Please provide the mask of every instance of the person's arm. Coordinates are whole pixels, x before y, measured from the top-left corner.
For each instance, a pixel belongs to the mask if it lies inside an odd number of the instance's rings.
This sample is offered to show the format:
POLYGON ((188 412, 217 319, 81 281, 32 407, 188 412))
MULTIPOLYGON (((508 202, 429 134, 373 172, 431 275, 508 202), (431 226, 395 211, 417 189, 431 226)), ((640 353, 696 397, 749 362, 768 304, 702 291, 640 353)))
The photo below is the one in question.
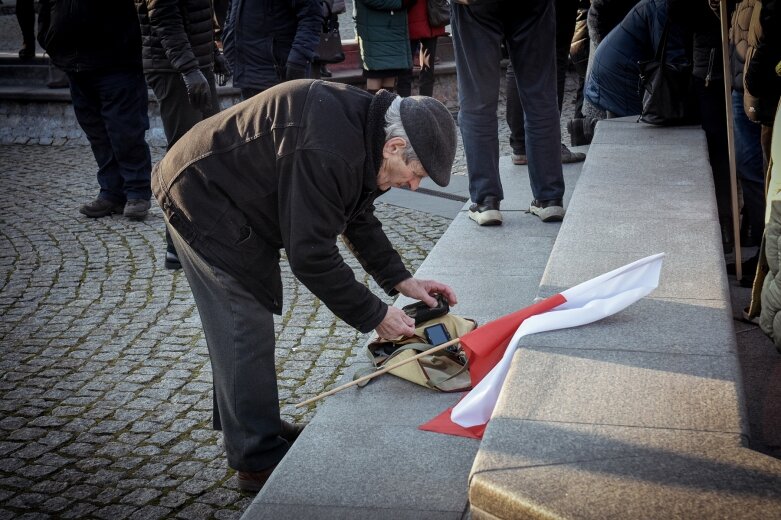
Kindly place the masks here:
POLYGON ((337 246, 338 236, 346 229, 348 215, 359 196, 361 172, 353 171, 340 159, 324 151, 300 151, 278 160, 278 169, 284 173, 280 174, 278 208, 281 236, 293 274, 339 318, 362 332, 368 332, 379 326, 390 312, 392 316, 397 315, 364 285, 356 280, 353 270, 345 263, 337 246))

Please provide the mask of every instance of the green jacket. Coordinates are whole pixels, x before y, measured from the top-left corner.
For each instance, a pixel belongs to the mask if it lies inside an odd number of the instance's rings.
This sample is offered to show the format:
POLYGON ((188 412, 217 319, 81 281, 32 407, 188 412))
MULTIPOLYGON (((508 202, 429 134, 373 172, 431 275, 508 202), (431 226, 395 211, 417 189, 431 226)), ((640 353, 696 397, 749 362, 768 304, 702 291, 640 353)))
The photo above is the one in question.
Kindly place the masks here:
POLYGON ((412 69, 412 59, 409 41, 406 10, 402 9, 402 0, 356 0, 354 6, 354 17, 356 24, 356 30, 363 68, 367 70, 412 69))

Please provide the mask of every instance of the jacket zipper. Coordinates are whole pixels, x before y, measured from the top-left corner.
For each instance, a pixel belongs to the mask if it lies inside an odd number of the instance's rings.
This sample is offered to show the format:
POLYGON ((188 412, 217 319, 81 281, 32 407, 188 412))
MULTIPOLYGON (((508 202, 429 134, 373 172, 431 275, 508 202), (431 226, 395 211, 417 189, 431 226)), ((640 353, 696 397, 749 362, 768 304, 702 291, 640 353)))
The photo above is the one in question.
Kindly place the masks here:
POLYGON ((713 64, 715 56, 715 49, 711 49, 710 54, 708 67, 707 72, 705 79, 705 87, 707 88, 710 82, 712 76, 712 72, 713 64))

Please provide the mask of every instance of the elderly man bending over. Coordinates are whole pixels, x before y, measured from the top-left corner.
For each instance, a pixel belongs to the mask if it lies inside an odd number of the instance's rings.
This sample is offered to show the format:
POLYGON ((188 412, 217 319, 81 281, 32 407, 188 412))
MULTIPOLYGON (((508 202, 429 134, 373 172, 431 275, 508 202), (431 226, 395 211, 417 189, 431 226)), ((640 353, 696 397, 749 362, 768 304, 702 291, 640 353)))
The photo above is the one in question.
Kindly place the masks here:
POLYGON ((414 321, 397 308, 389 307, 357 280, 339 253, 336 241, 341 234, 366 271, 391 295, 398 293, 435 305, 434 294, 443 294, 451 304, 457 303, 453 289, 442 283, 414 278, 404 266, 374 214, 373 201, 391 187, 415 188, 427 176, 442 187, 448 184, 456 147, 456 130, 452 116, 440 102, 428 97, 400 98, 384 90, 373 95, 353 87, 313 80, 297 80, 279 85, 198 124, 172 147, 153 173, 153 191, 161 205, 200 314, 211 359, 215 389, 215 428, 223 430, 229 466, 238 471, 239 489, 258 492, 302 428, 280 420, 274 357, 275 334, 272 313, 282 313, 282 286, 279 263, 281 247, 285 249, 293 274, 340 318, 363 333, 373 330, 386 339, 414 333, 414 321))

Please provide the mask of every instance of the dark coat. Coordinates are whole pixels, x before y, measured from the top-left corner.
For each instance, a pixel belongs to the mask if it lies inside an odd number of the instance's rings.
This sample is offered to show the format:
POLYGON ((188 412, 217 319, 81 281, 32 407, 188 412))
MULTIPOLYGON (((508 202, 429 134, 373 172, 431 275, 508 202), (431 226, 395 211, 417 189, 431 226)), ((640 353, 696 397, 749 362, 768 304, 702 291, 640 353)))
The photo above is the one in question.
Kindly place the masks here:
POLYGON ((356 34, 359 44, 363 68, 370 71, 395 70, 404 70, 411 69, 413 65, 409 39, 406 10, 402 8, 402 0, 355 0, 354 9, 354 16, 356 24, 356 34))
POLYGON ((587 24, 589 31, 589 36, 594 44, 598 44, 619 24, 638 1, 639 0, 592 0, 589 9, 587 17, 587 24))
POLYGON ((312 60, 319 41, 322 28, 321 6, 318 0, 232 0, 227 16, 223 35, 224 51, 233 71, 233 83, 236 87, 264 90, 285 80, 285 68, 288 61, 301 68, 306 68, 312 60))
POLYGON ((781 11, 781 0, 764 0, 755 9, 760 9, 758 17, 759 27, 757 44, 746 64, 745 71, 745 86, 754 96, 770 99, 769 105, 774 107, 773 102, 778 100, 781 89, 781 77, 777 72, 777 67, 781 61, 781 11))
POLYGON ((97 70, 141 70, 141 36, 138 21, 132 0, 41 0, 38 21, 38 41, 50 56, 53 63, 59 68, 69 72, 77 72, 97 70))
MULTIPOLYGON (((585 97, 593 104, 618 116, 624 116, 640 114, 642 110, 642 95, 640 91, 638 62, 647 61, 653 59, 662 36, 667 15, 667 7, 666 0, 642 0, 629 13, 619 25, 610 32, 597 48, 584 91, 585 97)), ((671 24, 665 55, 669 63, 687 62, 685 41, 686 31, 677 24, 671 24)))
POLYGON ((142 36, 142 48, 143 66, 145 71, 174 71, 185 74, 197 68, 213 68, 215 50, 213 16, 211 0, 135 0, 142 36))
POLYGON ((335 240, 342 234, 368 273, 390 294, 396 284, 411 277, 374 216, 373 200, 380 194, 376 183, 384 141, 384 116, 391 94, 374 96, 351 86, 312 80, 297 80, 284 83, 201 122, 175 144, 154 170, 153 191, 170 223, 199 254, 237 279, 272 312, 282 312, 282 285, 279 266, 280 248, 284 248, 293 274, 345 322, 366 333, 382 322, 388 306, 358 281, 339 253, 335 240))

